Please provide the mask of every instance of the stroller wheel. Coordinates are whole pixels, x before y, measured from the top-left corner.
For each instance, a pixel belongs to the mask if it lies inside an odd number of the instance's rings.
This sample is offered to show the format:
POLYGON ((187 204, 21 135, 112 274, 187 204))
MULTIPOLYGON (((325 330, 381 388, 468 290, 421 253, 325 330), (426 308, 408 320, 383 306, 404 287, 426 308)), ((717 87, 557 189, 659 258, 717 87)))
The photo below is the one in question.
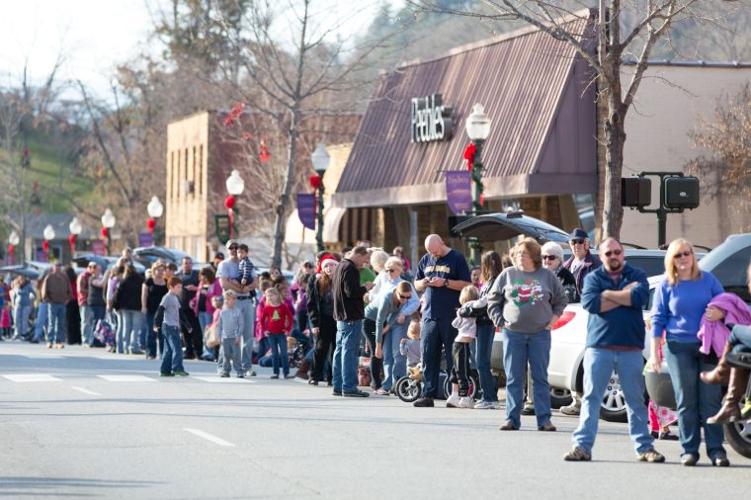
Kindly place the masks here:
POLYGON ((398 380, 395 386, 395 391, 398 398, 404 402, 411 403, 415 401, 419 398, 422 391, 421 383, 413 380, 406 375, 398 380))

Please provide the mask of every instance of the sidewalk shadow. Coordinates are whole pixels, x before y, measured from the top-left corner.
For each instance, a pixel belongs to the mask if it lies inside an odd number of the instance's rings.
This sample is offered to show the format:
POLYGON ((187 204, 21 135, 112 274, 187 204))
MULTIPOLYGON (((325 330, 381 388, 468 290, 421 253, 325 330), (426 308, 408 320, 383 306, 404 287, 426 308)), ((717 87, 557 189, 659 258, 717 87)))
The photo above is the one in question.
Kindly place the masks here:
POLYGON ((83 497, 107 496, 107 489, 120 488, 144 488, 162 484, 164 482, 152 481, 122 480, 90 479, 86 478, 73 478, 18 476, 6 477, 0 476, 0 497, 45 496, 82 498, 83 497))

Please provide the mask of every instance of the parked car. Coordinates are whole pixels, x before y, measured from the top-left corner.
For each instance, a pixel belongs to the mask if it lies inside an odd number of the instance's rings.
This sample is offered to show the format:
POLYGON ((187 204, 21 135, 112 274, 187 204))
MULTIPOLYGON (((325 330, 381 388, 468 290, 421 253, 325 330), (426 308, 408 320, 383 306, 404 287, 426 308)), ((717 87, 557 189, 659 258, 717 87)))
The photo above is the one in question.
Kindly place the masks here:
POLYGON ((155 261, 160 259, 166 262, 172 262, 179 266, 180 266, 183 257, 189 257, 191 256, 181 250, 170 248, 154 246, 149 247, 138 247, 133 250, 134 259, 146 267, 150 267, 155 261))

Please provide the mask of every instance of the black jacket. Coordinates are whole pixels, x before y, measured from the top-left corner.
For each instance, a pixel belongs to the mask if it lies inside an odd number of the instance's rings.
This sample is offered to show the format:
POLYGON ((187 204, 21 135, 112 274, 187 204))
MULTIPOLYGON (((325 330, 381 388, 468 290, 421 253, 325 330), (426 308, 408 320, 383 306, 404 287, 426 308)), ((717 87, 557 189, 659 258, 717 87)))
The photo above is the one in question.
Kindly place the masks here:
POLYGON ((128 277, 124 279, 119 283, 113 303, 114 308, 118 310, 130 310, 141 311, 142 307, 141 298, 143 279, 141 275, 137 273, 133 273, 128 277))
POLYGON ((353 261, 344 258, 337 267, 332 278, 332 288, 334 300, 334 319, 338 321, 355 321, 364 319, 364 296, 367 292, 366 288, 360 285, 360 275, 359 270, 353 261))
POLYGON ((307 291, 307 310, 309 319, 312 327, 319 328, 321 327, 321 318, 325 315, 324 306, 325 306, 324 301, 327 299, 319 294, 319 288, 320 278, 309 280, 307 291))
POLYGON ((556 272, 556 275, 563 287, 567 298, 568 303, 576 303, 580 302, 580 295, 577 290, 576 285, 576 280, 573 274, 566 268, 561 265, 556 272))
MULTIPOLYGON (((487 306, 480 308, 471 308, 468 303, 464 305, 459 308, 459 315, 462 317, 472 317, 476 318, 476 325, 494 325, 487 313, 487 306)), ((492 288, 492 285, 495 280, 493 277, 493 280, 481 289, 479 299, 486 298, 492 288)))

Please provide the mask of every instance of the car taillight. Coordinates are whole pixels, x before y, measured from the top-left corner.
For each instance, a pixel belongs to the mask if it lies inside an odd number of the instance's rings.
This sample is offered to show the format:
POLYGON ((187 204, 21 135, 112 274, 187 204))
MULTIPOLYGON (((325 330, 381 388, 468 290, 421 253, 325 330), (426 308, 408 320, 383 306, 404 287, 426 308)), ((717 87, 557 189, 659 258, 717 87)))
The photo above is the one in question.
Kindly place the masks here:
POLYGON ((564 311, 557 321, 552 325, 552 330, 560 328, 569 323, 575 317, 576 313, 571 311, 564 311))

